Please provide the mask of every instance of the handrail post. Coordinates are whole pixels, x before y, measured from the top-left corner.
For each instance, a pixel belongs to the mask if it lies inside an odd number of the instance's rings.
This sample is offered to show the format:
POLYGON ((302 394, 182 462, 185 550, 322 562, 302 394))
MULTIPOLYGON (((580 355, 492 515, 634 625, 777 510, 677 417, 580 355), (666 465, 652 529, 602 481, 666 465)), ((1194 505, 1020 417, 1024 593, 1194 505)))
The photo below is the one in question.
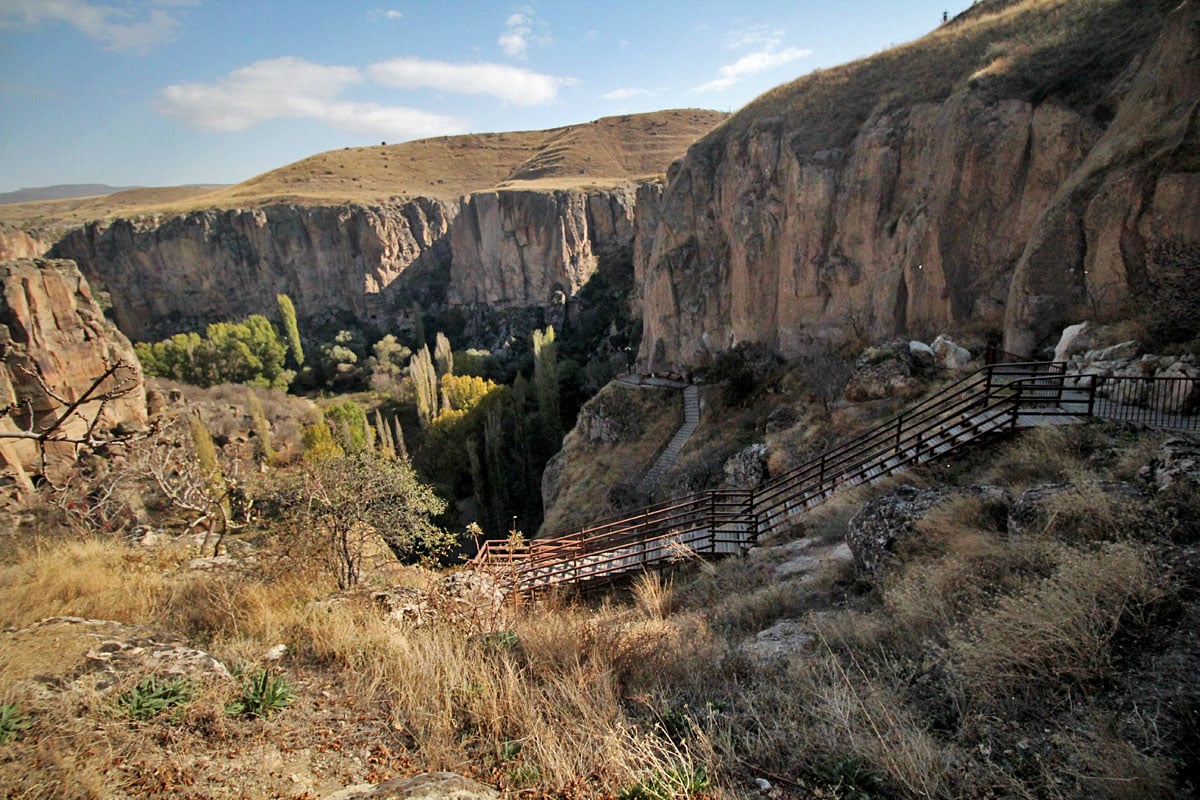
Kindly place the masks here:
POLYGON ((819 473, 819 482, 818 484, 819 492, 823 495, 825 489, 826 477, 826 465, 827 451, 823 450, 821 454, 819 473))
POLYGON ((1095 400, 1097 392, 1097 388, 1096 384, 1097 378, 1096 374, 1088 376, 1088 416, 1091 417, 1095 415, 1095 400))
POLYGON ((897 425, 895 449, 899 452, 903 426, 904 412, 902 412, 897 418, 897 425))
POLYGON ((985 367, 985 381, 984 404, 985 409, 990 405, 992 386, 992 382, 994 367, 992 364, 985 367))

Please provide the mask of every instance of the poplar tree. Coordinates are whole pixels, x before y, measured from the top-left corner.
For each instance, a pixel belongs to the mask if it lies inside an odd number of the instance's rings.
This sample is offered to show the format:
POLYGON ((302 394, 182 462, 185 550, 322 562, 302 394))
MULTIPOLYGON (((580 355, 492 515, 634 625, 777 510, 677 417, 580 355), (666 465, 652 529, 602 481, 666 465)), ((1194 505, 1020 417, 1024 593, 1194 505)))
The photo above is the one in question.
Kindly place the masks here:
POLYGON ((422 426, 428 426, 437 415, 439 410, 438 381, 438 376, 427 346, 423 346, 410 358, 409 371, 410 377, 413 382, 416 394, 418 415, 422 426))
POLYGON ((534 380, 536 397, 543 424, 543 432, 549 451, 554 453, 559 448, 563 434, 560 407, 559 374, 556 351, 554 326, 548 326, 544 331, 534 330, 532 337, 534 356, 534 380))
POLYGON ((442 332, 438 332, 435 339, 434 361, 437 369, 438 376, 441 377, 449 374, 453 374, 454 368, 454 359, 452 350, 448 339, 442 332))
POLYGON ((304 365, 305 356, 301 342, 295 308, 289 296, 281 293, 277 295, 277 302, 281 317, 285 334, 294 360, 298 368, 304 365))

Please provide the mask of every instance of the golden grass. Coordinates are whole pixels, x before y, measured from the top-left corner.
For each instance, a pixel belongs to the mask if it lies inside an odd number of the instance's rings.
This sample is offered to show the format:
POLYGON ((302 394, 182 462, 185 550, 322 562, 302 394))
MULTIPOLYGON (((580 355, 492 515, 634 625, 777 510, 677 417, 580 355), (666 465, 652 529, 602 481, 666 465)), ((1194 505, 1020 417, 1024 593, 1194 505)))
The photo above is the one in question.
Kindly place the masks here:
POLYGON ((633 179, 659 175, 696 140, 724 119, 724 113, 699 109, 681 109, 605 118, 551 130, 445 136, 402 143, 326 151, 233 185, 202 191, 188 188, 132 190, 104 197, 0 206, 0 219, 19 226, 62 227, 97 219, 176 214, 210 208, 251 208, 282 203, 305 205, 378 204, 420 197, 453 201, 468 193, 497 189, 534 189, 609 186, 633 179))

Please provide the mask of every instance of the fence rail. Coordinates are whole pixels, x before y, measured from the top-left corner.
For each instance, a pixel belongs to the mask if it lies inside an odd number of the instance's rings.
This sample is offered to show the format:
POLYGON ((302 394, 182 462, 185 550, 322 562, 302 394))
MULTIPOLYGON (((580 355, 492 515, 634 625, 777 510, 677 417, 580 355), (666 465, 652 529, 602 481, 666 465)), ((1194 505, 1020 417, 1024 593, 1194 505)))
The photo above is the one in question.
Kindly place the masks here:
POLYGON ((991 436, 1022 427, 1098 416, 1147 426, 1183 430, 1200 429, 1200 382, 1185 378, 1108 377, 1066 374, 1062 362, 992 363, 951 384, 936 395, 801 464, 753 490, 714 490, 665 501, 567 534, 520 543, 486 541, 472 563, 500 572, 515 591, 532 592, 563 584, 597 584, 692 557, 713 557, 739 551, 842 489, 874 481, 991 436))

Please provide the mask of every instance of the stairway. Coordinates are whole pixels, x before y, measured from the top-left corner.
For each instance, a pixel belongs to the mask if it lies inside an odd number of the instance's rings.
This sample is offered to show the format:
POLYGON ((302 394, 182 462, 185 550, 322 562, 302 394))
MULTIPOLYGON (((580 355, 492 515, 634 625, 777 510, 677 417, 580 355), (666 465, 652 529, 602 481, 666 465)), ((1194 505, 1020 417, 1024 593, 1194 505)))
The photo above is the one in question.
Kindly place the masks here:
POLYGON ((652 497, 666 473, 675 465, 684 446, 694 433, 700 421, 700 398, 698 388, 694 385, 688 385, 683 390, 684 412, 684 421, 655 461, 651 468, 643 477, 638 486, 639 490, 647 497, 652 497))
MULTIPOLYGON (((1093 415, 1137 424, 1179 430, 1200 429, 1200 414, 1157 411, 1153 403, 1117 402, 1131 397, 1154 398, 1171 391, 1177 400, 1194 387, 1180 379, 1106 378, 1064 375, 1065 365, 1054 361, 989 365, 941 389, 938 394, 752 490, 716 490, 661 502, 576 532, 523 544, 486 541, 472 565, 498 574, 513 592, 538 592, 558 585, 591 586, 686 559, 709 558, 739 552, 845 488, 868 484, 1002 433, 1032 426, 1078 423, 1093 415)), ((693 385, 684 389, 685 420, 641 484, 649 494, 674 463, 699 422, 699 393, 693 385)))

